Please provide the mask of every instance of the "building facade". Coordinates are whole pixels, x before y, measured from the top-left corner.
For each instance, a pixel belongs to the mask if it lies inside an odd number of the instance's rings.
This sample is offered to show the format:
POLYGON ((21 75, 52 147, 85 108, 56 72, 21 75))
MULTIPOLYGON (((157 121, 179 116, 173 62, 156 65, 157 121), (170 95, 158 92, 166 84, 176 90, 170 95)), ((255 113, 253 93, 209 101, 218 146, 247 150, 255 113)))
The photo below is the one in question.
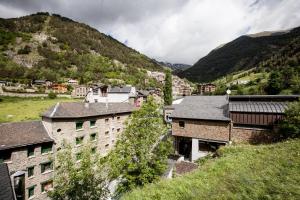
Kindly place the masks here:
POLYGON ((205 94, 210 94, 214 92, 215 92, 216 88, 216 85, 211 83, 207 83, 203 84, 199 84, 198 87, 198 94, 202 95, 205 94))

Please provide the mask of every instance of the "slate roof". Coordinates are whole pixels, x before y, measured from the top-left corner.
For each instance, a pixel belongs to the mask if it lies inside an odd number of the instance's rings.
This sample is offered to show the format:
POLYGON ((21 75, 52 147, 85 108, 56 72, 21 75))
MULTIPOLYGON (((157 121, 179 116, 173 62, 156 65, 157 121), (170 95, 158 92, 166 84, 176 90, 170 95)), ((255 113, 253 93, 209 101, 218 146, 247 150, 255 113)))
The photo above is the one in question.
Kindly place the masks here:
POLYGON ((3 200, 14 200, 14 195, 12 186, 11 181, 9 174, 9 170, 8 169, 7 164, 0 164, 0 199, 3 200))
POLYGON ((288 102, 230 102, 229 107, 230 112, 242 112, 261 113, 284 113, 285 110, 288 106, 288 102))
POLYGON ((145 96, 145 97, 149 96, 150 92, 146 90, 139 90, 137 91, 140 96, 145 96))
POLYGON ((0 124, 0 150, 10 149, 13 148, 25 146, 34 144, 38 144, 46 142, 53 142, 53 141, 49 136, 46 130, 41 121, 30 121, 28 122, 27 122, 4 123, 0 124))
POLYGON ((128 103, 108 103, 106 108, 106 103, 92 103, 72 102, 65 102, 61 103, 58 103, 54 106, 49 109, 44 113, 42 115, 43 117, 52 118, 80 118, 105 115, 120 113, 127 113, 131 112, 136 109, 135 108, 134 106, 128 103))
POLYGON ((130 93, 131 92, 131 88, 133 87, 125 86, 123 87, 113 87, 108 90, 108 93, 130 93))
POLYGON ((228 101, 225 96, 186 96, 182 101, 181 103, 173 105, 175 109, 172 113, 170 117, 173 118, 198 119, 209 120, 227 121, 230 121, 230 118, 228 116, 228 101))
POLYGON ((291 101, 295 101, 299 100, 300 96, 300 95, 233 95, 228 97, 230 102, 235 101, 275 101, 280 102, 291 101))

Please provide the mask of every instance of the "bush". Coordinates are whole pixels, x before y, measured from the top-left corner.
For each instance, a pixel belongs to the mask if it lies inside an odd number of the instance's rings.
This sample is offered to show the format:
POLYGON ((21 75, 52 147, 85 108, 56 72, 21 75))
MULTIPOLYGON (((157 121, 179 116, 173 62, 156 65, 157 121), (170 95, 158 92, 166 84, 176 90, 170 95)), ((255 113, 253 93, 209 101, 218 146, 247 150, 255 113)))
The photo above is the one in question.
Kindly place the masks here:
POLYGON ((18 53, 19 54, 29 54, 31 51, 31 47, 27 45, 24 47, 25 48, 19 50, 18 53))
POLYGON ((57 98, 57 95, 53 92, 52 91, 48 94, 48 98, 53 99, 57 98))
POLYGON ((285 112, 286 116, 285 118, 280 125, 280 131, 284 136, 288 138, 289 137, 293 138, 298 137, 299 139, 300 135, 300 101, 292 103, 288 106, 288 108, 285 112))

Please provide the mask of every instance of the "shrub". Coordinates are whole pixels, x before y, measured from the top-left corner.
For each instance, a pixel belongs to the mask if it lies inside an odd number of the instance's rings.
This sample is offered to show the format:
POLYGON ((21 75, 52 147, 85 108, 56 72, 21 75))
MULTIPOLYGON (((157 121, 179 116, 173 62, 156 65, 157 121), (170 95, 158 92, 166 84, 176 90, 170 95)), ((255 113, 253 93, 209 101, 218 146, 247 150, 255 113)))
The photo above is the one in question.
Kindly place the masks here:
POLYGON ((300 101, 292 103, 288 106, 288 108, 285 112, 286 116, 285 118, 280 125, 280 130, 282 134, 286 137, 290 137, 294 138, 296 137, 300 137, 300 101))
POLYGON ((57 98, 57 95, 53 92, 52 91, 48 94, 48 98, 53 99, 57 98))

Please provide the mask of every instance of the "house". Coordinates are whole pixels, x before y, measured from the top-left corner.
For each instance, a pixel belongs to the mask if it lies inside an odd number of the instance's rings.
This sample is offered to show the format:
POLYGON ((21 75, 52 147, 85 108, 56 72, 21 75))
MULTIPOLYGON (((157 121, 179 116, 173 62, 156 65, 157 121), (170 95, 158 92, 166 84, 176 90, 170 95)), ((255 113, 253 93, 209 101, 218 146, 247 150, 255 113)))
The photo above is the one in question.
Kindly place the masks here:
POLYGON ((182 155, 187 159, 193 161, 198 159, 214 151, 222 145, 230 144, 232 141, 237 142, 248 142, 252 143, 269 142, 276 139, 275 135, 270 133, 276 131, 278 123, 284 118, 284 112, 288 106, 288 102, 298 101, 300 95, 258 95, 248 96, 243 96, 213 96, 188 96, 175 101, 171 106, 167 106, 164 110, 165 120, 172 125, 172 134, 174 138, 174 143, 176 154, 182 155))
POLYGON ((181 97, 184 96, 190 96, 192 93, 192 88, 188 82, 176 76, 172 76, 172 94, 173 98, 181 97))
POLYGON ((225 96, 187 96, 179 103, 174 105, 174 109, 170 116, 172 120, 172 135, 174 138, 175 153, 185 156, 185 158, 193 161, 205 156, 212 150, 216 149, 220 146, 229 143, 230 137, 231 121, 226 111, 228 110, 228 101, 225 96))
POLYGON ((71 102, 69 103, 58 103, 45 112, 42 116, 42 120, 51 137, 53 138, 56 144, 55 147, 59 149, 64 141, 72 145, 76 153, 80 154, 80 146, 84 143, 91 142, 93 151, 98 151, 101 155, 105 155, 115 145, 118 135, 121 134, 125 127, 125 123, 124 123, 134 109, 134 106, 127 103, 91 103, 71 102))
POLYGON ((210 94, 214 92, 215 92, 216 88, 216 85, 211 83, 206 83, 202 84, 199 84, 198 87, 198 94, 202 95, 205 94, 210 94))
POLYGON ((63 84, 59 84, 55 83, 56 84, 52 84, 51 88, 54 93, 66 93, 68 91, 67 86, 63 84))
POLYGON ((0 87, 5 86, 6 86, 7 82, 8 81, 2 80, 0 80, 0 87))
MULTIPOLYGON (((52 175, 53 171, 52 166, 52 161, 49 159, 54 151, 53 146, 53 140, 49 135, 42 122, 40 121, 31 121, 28 122, 4 123, 0 124, 0 162, 5 163, 8 167, 10 178, 12 181, 17 199, 30 199, 34 197, 37 199, 47 199, 46 190, 51 189, 52 185, 52 175)), ((2 180, 0 185, 4 184, 2 180)))
POLYGON ((73 85, 74 86, 78 85, 78 81, 73 79, 69 79, 67 83, 69 85, 73 85))
POLYGON ((14 192, 13 190, 12 183, 10 178, 9 171, 7 165, 2 163, 1 165, 0 163, 0 195, 0 199, 7 200, 15 200, 14 192))
POLYGON ((51 87, 52 83, 51 81, 47 80, 33 80, 32 84, 36 86, 38 86, 51 87))
POLYGON ((71 94, 71 97, 74 98, 84 98, 87 94, 87 93, 89 90, 89 88, 83 85, 76 85, 78 86, 74 86, 74 88, 71 94))
POLYGON ((135 87, 130 86, 110 87, 103 85, 102 86, 98 86, 90 88, 90 90, 87 95, 86 100, 91 103, 100 102, 104 103, 106 102, 115 103, 120 102, 118 103, 125 102, 129 102, 133 104, 134 104, 134 101, 137 96, 135 87))

